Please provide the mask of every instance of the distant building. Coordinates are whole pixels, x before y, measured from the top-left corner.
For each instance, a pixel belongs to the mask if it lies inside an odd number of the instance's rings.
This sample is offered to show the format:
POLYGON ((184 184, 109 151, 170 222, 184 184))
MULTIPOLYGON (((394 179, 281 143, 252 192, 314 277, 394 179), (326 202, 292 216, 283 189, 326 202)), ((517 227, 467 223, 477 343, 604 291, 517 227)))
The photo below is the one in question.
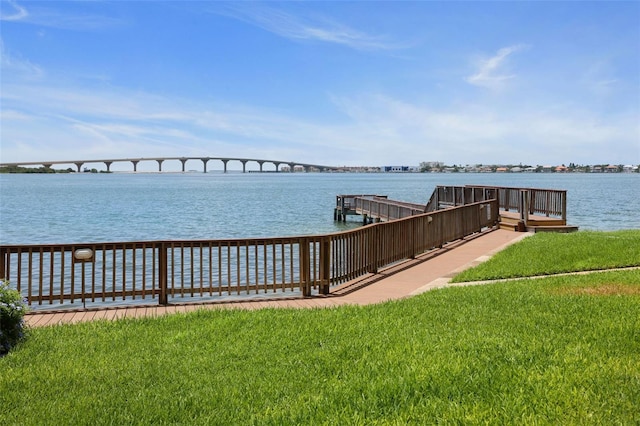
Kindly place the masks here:
POLYGON ((384 166, 383 169, 384 172, 402 173, 403 172, 413 172, 418 171, 418 167, 404 166, 384 166))

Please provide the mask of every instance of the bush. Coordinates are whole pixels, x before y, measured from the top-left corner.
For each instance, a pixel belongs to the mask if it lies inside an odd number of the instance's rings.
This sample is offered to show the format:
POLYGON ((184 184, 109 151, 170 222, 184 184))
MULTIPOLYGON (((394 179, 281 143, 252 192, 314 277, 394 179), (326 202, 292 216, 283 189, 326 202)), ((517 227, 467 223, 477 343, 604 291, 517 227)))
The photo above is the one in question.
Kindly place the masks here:
POLYGON ((27 307, 27 301, 21 297, 19 292, 10 288, 8 281, 0 282, 0 356, 4 355, 25 336, 25 328, 24 317, 27 307))

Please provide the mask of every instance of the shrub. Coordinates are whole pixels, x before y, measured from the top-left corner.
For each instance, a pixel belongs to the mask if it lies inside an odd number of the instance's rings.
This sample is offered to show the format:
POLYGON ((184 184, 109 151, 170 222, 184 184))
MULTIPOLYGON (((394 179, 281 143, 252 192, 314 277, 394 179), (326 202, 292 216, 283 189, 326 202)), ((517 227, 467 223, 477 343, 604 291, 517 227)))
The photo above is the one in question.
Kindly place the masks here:
POLYGON ((25 336, 25 330, 24 315, 26 311, 27 300, 21 297, 19 292, 10 288, 7 280, 0 283, 0 356, 4 355, 25 336))

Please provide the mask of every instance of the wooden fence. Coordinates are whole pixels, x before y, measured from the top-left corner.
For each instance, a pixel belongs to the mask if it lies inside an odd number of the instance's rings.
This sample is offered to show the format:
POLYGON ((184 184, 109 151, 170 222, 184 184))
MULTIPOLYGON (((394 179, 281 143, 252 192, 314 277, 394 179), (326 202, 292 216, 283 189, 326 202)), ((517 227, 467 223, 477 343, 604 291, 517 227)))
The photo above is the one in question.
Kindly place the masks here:
POLYGON ((480 231, 498 223, 498 200, 487 200, 481 202, 367 226, 348 231, 324 235, 273 238, 187 241, 168 241, 27 245, 0 245, 0 279, 6 279, 28 299, 28 304, 35 308, 80 307, 146 303, 150 301, 161 304, 195 301, 223 300, 230 297, 273 294, 310 296, 314 294, 327 294, 331 287, 371 273, 377 273, 379 269, 480 231))

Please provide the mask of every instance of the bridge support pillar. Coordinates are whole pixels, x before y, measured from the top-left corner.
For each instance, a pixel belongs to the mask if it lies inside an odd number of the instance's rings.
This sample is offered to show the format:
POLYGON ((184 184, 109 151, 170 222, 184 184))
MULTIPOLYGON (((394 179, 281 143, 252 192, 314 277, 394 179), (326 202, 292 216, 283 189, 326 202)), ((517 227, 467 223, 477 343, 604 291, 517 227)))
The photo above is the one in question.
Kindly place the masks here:
POLYGON ((162 164, 164 160, 162 159, 157 159, 159 160, 155 160, 158 162, 159 172, 163 171, 162 170, 162 164))
POLYGON ((136 172, 137 172, 137 167, 139 160, 133 160, 131 161, 133 165, 133 171, 136 172))
POLYGON ((185 168, 187 159, 185 158, 181 158, 179 159, 182 164, 182 170, 183 174, 185 172, 185 168))
POLYGON ((263 167, 264 161, 257 161, 259 165, 259 168, 260 172, 263 172, 263 167))
POLYGON ((110 167, 112 163, 111 161, 105 161, 104 164, 105 162, 107 172, 110 172, 110 167))
POLYGON ((246 173, 246 166, 247 160, 240 160, 242 164, 243 168, 243 173, 246 173))
POLYGON ((288 163, 288 164, 290 168, 290 172, 292 173, 294 172, 295 164, 296 163, 288 163))
POLYGON ((77 171, 80 172, 81 172, 81 169, 84 163, 82 162, 75 162, 77 163, 73 163, 77 166, 77 171))
POLYGON ((207 173, 207 163, 209 160, 209 158, 202 158, 201 160, 203 163, 203 172, 206 173, 207 173))
POLYGON ((221 160, 223 163, 223 172, 226 173, 227 173, 227 166, 228 160, 224 159, 226 160, 221 160))
POLYGON ((279 169, 279 167, 281 163, 279 162, 273 162, 273 163, 275 166, 275 171, 277 172, 281 171, 279 169))

